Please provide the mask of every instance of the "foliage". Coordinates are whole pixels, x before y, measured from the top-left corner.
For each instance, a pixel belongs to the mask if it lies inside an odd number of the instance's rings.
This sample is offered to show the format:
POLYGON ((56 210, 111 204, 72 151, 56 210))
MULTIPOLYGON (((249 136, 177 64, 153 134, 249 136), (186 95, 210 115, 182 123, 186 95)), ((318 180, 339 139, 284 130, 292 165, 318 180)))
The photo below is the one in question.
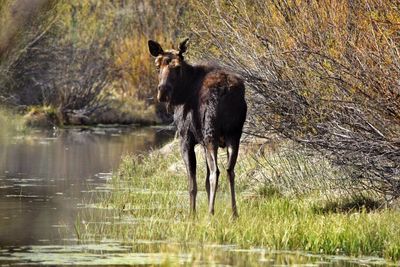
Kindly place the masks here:
POLYGON ((2 0, 0 3, 0 11, 2 28, 0 28, 0 99, 1 103, 12 104, 12 105, 21 104, 21 100, 31 93, 36 95, 36 92, 31 92, 15 85, 19 81, 14 79, 12 71, 12 66, 23 57, 26 56, 28 48, 35 45, 39 39, 46 34, 53 23, 54 17, 50 15, 51 11, 54 7, 54 1, 40 0, 26 1, 18 0, 14 1, 8 0, 2 0))
MULTIPOLYGON (((76 223, 81 240, 92 240, 115 239, 135 243, 142 240, 186 244, 219 244, 223 245, 234 244, 241 248, 262 247, 274 250, 296 250, 339 255, 368 255, 384 257, 395 261, 400 258, 400 234, 397 225, 400 215, 398 211, 371 206, 363 206, 373 202, 368 200, 335 198, 336 192, 328 187, 321 188, 319 183, 309 185, 315 189, 301 195, 265 194, 261 191, 254 191, 250 180, 254 173, 251 154, 240 154, 237 169, 239 219, 233 220, 231 216, 229 187, 223 171, 217 195, 216 214, 211 217, 207 214, 206 194, 203 186, 199 186, 199 192, 197 201, 198 211, 196 218, 191 219, 189 213, 189 197, 184 167, 176 148, 165 152, 155 151, 151 155, 126 157, 110 182, 111 191, 100 196, 100 203, 91 203, 92 207, 103 211, 110 220, 98 224, 98 217, 92 217, 91 213, 81 212, 82 222, 76 223), (326 198, 328 194, 333 198, 326 198)), ((294 185, 303 183, 303 178, 294 176, 286 185, 279 188, 284 192, 294 185)), ((304 167, 311 169, 318 167, 321 174, 329 172, 324 164, 314 164, 310 161, 304 167)), ((198 170, 199 185, 204 173, 204 167, 198 170)), ((221 153, 221 170, 226 160, 221 153)), ((289 165, 284 164, 275 168, 283 170, 289 165)), ((204 159, 200 159, 198 166, 204 166, 204 159)), ((273 183, 280 178, 271 177, 273 183)), ((327 177, 326 182, 332 183, 327 177)))
POLYGON ((125 8, 125 12, 129 12, 129 16, 134 18, 128 25, 121 25, 124 29, 125 34, 119 37, 115 42, 113 47, 114 59, 114 67, 120 78, 115 85, 117 90, 127 97, 133 97, 143 101, 147 104, 154 104, 155 89, 157 84, 154 62, 149 54, 147 43, 149 39, 159 40, 172 46, 177 45, 181 34, 181 28, 184 27, 185 13, 188 7, 188 1, 180 1, 170 0, 166 1, 156 0, 148 1, 140 0, 133 3, 125 8))
POLYGON ((192 1, 196 16, 193 20, 192 29, 195 33, 200 49, 197 53, 205 58, 217 59, 223 64, 241 73, 249 87, 247 98, 250 106, 247 131, 257 136, 268 138, 273 133, 292 139, 326 155, 334 162, 351 173, 351 177, 360 188, 373 188, 389 200, 400 197, 400 93, 398 77, 400 76, 399 47, 400 14, 397 1, 381 1, 377 0, 359 1, 245 1, 241 0, 221 1, 192 1))
MULTIPOLYGON (((26 29, 19 29, 14 38, 18 46, 5 48, 3 53, 1 87, 6 88, 0 94, 5 102, 20 106, 27 105, 50 105, 59 110, 60 119, 68 124, 70 116, 78 116, 88 121, 93 114, 107 111, 110 101, 114 98, 132 98, 138 101, 138 112, 142 111, 142 103, 146 104, 146 113, 164 110, 152 107, 155 103, 153 96, 155 92, 156 79, 146 42, 150 37, 174 42, 180 32, 171 28, 179 28, 184 10, 187 5, 187 1, 137 1, 133 2, 117 1, 62 1, 36 0, 32 2, 45 7, 34 12, 40 16, 31 23, 26 23, 26 29)), ((26 8, 31 4, 20 1, 12 4, 9 0, 0 12, 10 15, 15 8, 26 8)), ((22 19, 28 20, 22 13, 22 19)), ((7 17, 6 21, 14 21, 7 17)), ((7 35, 5 30, 1 35, 7 35)), ((135 104, 130 108, 135 109, 135 104)))
POLYGON ((121 109, 133 109, 132 114, 147 114, 154 122, 154 113, 165 114, 165 108, 155 103, 156 74, 147 47, 147 39, 155 39, 172 47, 184 33, 191 36, 193 45, 189 51, 189 56, 217 61, 243 75, 249 88, 247 97, 250 108, 247 131, 253 135, 269 138, 273 132, 296 141, 327 156, 331 161, 350 173, 351 184, 362 189, 372 188, 390 201, 400 196, 400 125, 399 86, 400 66, 398 50, 399 44, 400 16, 397 1, 368 0, 323 2, 317 1, 236 0, 216 1, 205 0, 195 1, 157 0, 141 1, 56 1, 46 0, 19 1, 1 0, 1 22, 8 26, 0 30, 0 101, 18 106, 33 105, 53 106, 62 121, 102 122, 93 118, 112 110, 105 121, 126 116, 115 114, 116 104, 122 99, 130 99, 121 104, 121 109))

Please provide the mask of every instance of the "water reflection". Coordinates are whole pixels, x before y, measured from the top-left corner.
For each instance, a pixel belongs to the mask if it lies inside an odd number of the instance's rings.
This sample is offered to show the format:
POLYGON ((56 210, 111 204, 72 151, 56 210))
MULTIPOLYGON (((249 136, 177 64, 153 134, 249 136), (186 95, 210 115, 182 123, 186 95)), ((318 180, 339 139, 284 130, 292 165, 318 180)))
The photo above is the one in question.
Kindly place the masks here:
POLYGON ((316 255, 293 251, 276 251, 259 248, 251 249, 238 249, 234 246, 224 245, 215 246, 209 245, 191 244, 183 245, 176 243, 170 243, 162 241, 137 241, 133 244, 123 244, 111 240, 105 242, 88 244, 37 246, 22 247, 15 249, 6 249, 0 250, 0 263, 16 263, 20 266, 29 265, 48 265, 52 266, 77 265, 106 266, 154 265, 171 266, 179 265, 202 266, 342 266, 353 267, 358 266, 385 265, 385 262, 377 258, 353 258, 349 257, 316 255))
POLYGON ((132 129, 128 128, 95 128, 87 130, 78 129, 41 131, 33 131, 25 136, 8 136, 0 139, 0 246, 30 245, 47 243, 56 244, 61 237, 65 239, 65 232, 70 232, 76 220, 77 207, 88 195, 84 193, 89 189, 104 184, 110 176, 110 172, 118 167, 122 155, 132 153, 141 153, 159 145, 172 137, 170 131, 153 128, 132 129))

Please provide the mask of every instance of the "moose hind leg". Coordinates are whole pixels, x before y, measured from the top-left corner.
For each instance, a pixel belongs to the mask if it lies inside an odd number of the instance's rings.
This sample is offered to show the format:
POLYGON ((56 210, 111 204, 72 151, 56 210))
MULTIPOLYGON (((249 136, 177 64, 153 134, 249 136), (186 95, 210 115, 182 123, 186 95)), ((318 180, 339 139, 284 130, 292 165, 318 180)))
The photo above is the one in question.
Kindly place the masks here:
POLYGON ((190 142, 184 141, 182 142, 181 143, 181 153, 186 167, 188 178, 188 187, 190 199, 190 209, 192 213, 195 213, 196 207, 197 186, 196 177, 196 158, 194 148, 194 144, 190 142))
MULTIPOLYGON (((205 163, 206 165, 206 173, 205 186, 207 194, 207 200, 209 204, 210 198, 210 169, 208 165, 207 161, 207 159, 205 163)), ((204 147, 204 154, 206 158, 207 152, 207 151, 204 147)))
POLYGON ((218 185, 219 170, 217 164, 217 152, 218 146, 209 144, 211 145, 206 146, 206 159, 210 172, 209 181, 210 185, 209 204, 209 212, 210 214, 214 214, 214 210, 215 198, 218 185))
POLYGON ((239 147, 239 142, 240 138, 235 138, 233 139, 228 139, 227 142, 228 162, 227 171, 227 175, 229 180, 231 195, 231 197, 232 213, 234 217, 237 217, 238 215, 236 203, 235 192, 235 175, 234 168, 237 160, 239 147))

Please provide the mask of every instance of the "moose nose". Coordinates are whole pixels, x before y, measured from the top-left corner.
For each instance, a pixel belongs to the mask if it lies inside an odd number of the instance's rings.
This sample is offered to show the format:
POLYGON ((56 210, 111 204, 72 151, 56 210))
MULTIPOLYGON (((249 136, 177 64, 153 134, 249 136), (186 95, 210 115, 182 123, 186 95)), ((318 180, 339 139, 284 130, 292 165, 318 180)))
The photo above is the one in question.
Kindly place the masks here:
POLYGON ((168 89, 166 85, 159 85, 158 88, 158 93, 157 97, 159 102, 164 102, 168 100, 167 97, 167 93, 168 89))
POLYGON ((158 87, 158 91, 164 91, 166 87, 165 85, 159 85, 158 87))

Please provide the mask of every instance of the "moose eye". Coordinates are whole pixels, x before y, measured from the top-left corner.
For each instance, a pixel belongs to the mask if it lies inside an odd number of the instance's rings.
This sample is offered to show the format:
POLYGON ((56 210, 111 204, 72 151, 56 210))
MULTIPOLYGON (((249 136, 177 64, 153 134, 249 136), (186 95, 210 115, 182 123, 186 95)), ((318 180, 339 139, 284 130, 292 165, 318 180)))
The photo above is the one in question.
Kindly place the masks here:
POLYGON ((169 65, 171 62, 171 58, 164 58, 163 63, 163 65, 169 65))

